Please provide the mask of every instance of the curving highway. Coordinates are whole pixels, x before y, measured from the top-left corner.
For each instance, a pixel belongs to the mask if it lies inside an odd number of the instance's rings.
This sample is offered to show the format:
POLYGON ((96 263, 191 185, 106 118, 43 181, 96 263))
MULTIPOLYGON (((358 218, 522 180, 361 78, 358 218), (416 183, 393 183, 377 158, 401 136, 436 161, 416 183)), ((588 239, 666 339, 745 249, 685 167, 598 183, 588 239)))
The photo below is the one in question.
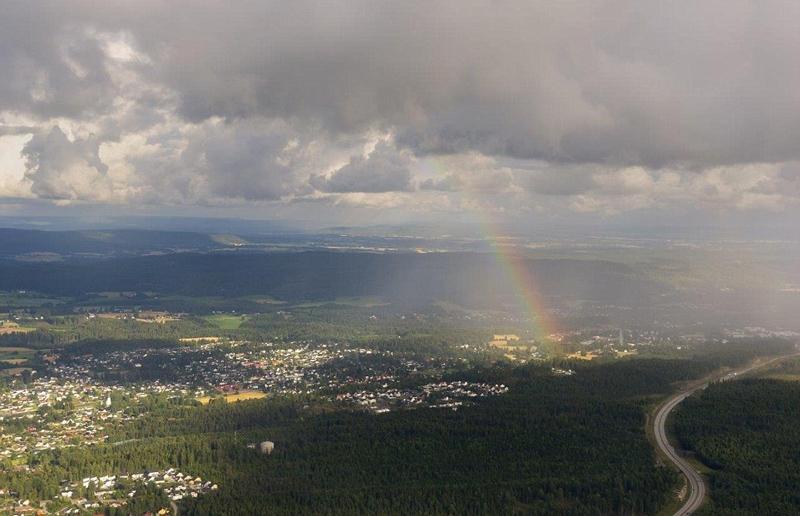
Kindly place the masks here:
POLYGON ((699 508, 705 498, 705 485, 701 476, 689 463, 679 456, 668 441, 665 430, 665 423, 669 413, 689 395, 708 385, 704 383, 672 397, 660 408, 656 415, 654 423, 654 432, 656 441, 659 447, 687 478, 689 485, 689 497, 681 508, 676 512, 674 516, 683 516, 690 515, 699 508))
MULTIPOLYGON (((666 437, 665 424, 669 413, 688 396, 701 389, 706 387, 709 383, 701 383, 669 398, 658 411, 654 420, 654 434, 658 446, 686 477, 689 485, 690 495, 682 507, 673 516, 687 516, 692 514, 702 505, 705 495, 706 487, 700 474, 685 460, 678 455, 666 437)), ((799 354, 794 354, 777 357, 764 362, 757 362, 736 372, 728 374, 724 379, 731 379, 767 365, 781 359, 797 356, 799 354)))

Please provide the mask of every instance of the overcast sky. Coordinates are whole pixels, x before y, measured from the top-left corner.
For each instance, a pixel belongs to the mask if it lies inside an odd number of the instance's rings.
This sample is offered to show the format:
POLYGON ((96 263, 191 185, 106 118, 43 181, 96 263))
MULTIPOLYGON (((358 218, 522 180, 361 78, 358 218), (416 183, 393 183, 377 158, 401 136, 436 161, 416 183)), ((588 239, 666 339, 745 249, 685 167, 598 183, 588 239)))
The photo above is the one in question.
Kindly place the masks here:
POLYGON ((578 217, 632 220, 642 215, 666 221, 682 218, 747 220, 748 216, 798 217, 800 202, 800 2, 756 0, 662 2, 577 0, 549 1, 308 1, 8 0, 0 13, 0 216, 81 208, 123 212, 315 218, 337 223, 492 217, 542 221, 578 217))

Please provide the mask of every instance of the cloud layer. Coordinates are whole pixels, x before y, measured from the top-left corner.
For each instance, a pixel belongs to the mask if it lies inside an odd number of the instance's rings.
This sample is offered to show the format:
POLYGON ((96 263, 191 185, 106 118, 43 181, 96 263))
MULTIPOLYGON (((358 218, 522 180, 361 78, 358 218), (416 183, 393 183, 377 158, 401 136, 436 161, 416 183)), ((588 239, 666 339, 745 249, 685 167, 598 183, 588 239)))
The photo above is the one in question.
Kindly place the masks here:
POLYGON ((24 195, 63 202, 227 205, 232 203, 319 202, 426 209, 463 209, 465 197, 484 208, 520 211, 552 207, 565 210, 612 213, 683 205, 704 209, 797 209, 800 198, 800 95, 800 33, 795 27, 800 11, 797 2, 738 0, 695 2, 499 2, 464 0, 457 2, 288 1, 183 3, 153 0, 108 2, 43 1, 11 2, 0 19, 0 137, 0 196, 24 195), (12 171, 15 158, 25 173, 12 171))

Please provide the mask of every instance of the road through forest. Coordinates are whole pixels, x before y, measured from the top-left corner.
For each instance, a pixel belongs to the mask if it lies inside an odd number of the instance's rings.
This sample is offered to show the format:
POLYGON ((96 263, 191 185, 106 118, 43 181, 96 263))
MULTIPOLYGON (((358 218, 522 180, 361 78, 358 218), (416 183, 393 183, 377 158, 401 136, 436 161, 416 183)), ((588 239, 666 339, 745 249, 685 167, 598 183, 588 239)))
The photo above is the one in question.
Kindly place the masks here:
MULTIPOLYGON (((663 452, 680 470, 686 476, 689 486, 689 496, 683 506, 673 516, 688 516, 692 514, 702 505, 706 491, 706 486, 700 474, 684 459, 679 456, 667 439, 665 425, 667 418, 671 411, 687 397, 697 391, 707 387, 708 381, 694 386, 669 398, 661 407, 655 416, 653 429, 657 445, 663 452)), ((722 379, 733 379, 774 362, 786 358, 797 356, 800 354, 793 354, 777 357, 764 362, 757 361, 745 368, 727 375, 722 379)))

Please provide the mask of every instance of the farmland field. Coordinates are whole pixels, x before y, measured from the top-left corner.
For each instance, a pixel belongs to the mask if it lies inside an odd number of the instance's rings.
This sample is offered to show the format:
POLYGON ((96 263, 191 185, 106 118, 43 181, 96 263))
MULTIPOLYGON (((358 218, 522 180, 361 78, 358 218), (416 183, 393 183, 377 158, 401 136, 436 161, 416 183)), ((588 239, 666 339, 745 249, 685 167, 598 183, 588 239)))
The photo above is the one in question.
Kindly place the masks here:
POLYGON ((39 307, 48 304, 56 305, 65 303, 62 299, 58 299, 53 297, 45 297, 37 294, 31 293, 5 292, 0 292, 0 305, 12 307, 39 307))
POLYGON ((21 363, 34 356, 36 352, 36 350, 20 347, 0 347, 0 361, 11 363, 21 363))
POLYGON ((13 333, 24 333, 29 332, 34 330, 35 328, 24 327, 16 326, 11 327, 0 327, 0 335, 4 334, 13 333))
POLYGON ((284 302, 280 300, 274 298, 270 296, 260 295, 256 295, 250 296, 243 297, 240 299, 252 301, 259 304, 274 305, 284 304, 284 302))
POLYGON ((6 375, 11 376, 15 376, 19 375, 25 371, 28 371, 33 370, 29 367, 16 367, 12 368, 4 369, 3 372, 6 375))
MULTIPOLYGON (((266 397, 265 393, 254 391, 247 391, 234 394, 226 395, 224 397, 226 401, 230 402, 245 401, 245 400, 260 399, 266 397)), ((208 396, 196 398, 200 403, 204 405, 209 403, 212 398, 208 396)))
POLYGON ((294 306, 304 308, 322 306, 330 304, 335 304, 347 306, 362 307, 366 308, 378 306, 382 306, 387 304, 381 297, 375 296, 361 296, 357 297, 340 297, 336 298, 332 301, 312 301, 301 303, 294 306))
POLYGON ((250 320, 250 316, 229 314, 216 314, 212 315, 204 316, 203 319, 223 330, 229 330, 238 329, 243 322, 250 320))

